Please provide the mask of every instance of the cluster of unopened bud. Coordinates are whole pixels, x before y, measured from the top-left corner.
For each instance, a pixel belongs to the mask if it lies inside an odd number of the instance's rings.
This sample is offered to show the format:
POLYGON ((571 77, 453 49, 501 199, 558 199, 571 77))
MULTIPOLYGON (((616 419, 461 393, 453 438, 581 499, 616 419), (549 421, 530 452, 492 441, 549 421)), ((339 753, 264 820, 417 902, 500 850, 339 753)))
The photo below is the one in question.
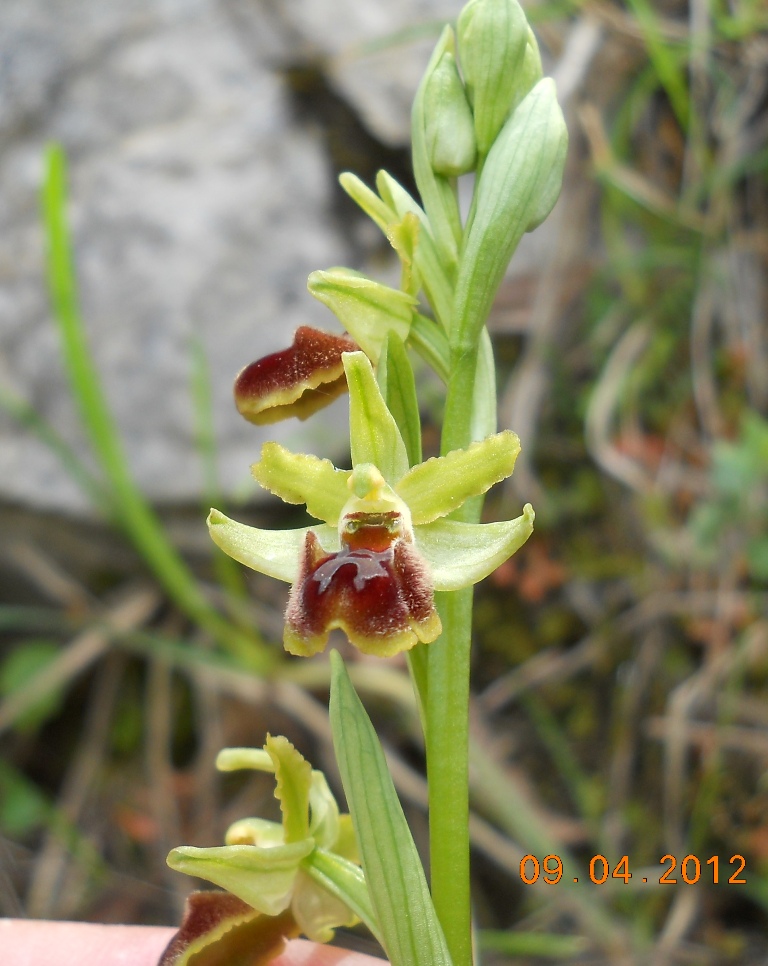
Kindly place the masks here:
POLYGON ((458 18, 456 34, 448 27, 442 39, 443 50, 425 81, 424 97, 425 135, 426 147, 433 172, 444 177, 454 177, 475 170, 487 154, 510 114, 541 77, 542 73, 537 43, 518 0, 470 0, 458 18))

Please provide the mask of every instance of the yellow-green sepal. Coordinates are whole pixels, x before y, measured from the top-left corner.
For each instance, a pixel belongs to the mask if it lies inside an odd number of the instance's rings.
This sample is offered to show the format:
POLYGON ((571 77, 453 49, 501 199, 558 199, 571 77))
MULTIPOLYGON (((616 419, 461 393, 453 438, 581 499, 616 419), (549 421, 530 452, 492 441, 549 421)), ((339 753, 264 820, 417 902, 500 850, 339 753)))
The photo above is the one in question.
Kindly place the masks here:
POLYGON ((205 879, 223 888, 266 915, 276 915, 286 909, 290 902, 296 876, 301 862, 314 848, 313 840, 309 838, 301 841, 265 848, 248 845, 237 845, 203 848, 184 846, 172 850, 167 859, 168 865, 174 870, 205 879))
POLYGON ((347 483, 351 471, 337 470, 330 461, 306 454, 294 454, 275 442, 266 442, 262 448, 261 459, 251 467, 252 475, 263 487, 289 504, 306 504, 308 513, 334 527, 338 522, 339 511, 348 497, 347 483))
POLYGON ((534 513, 530 504, 526 504, 522 515, 514 520, 484 524, 474 524, 445 519, 440 519, 418 528, 417 545, 429 562, 436 591, 454 591, 471 585, 485 578, 524 544, 533 531, 534 513))
POLYGON ((249 568, 292 584, 296 578, 300 553, 304 545, 306 534, 310 529, 315 532, 323 548, 332 553, 339 549, 337 528, 324 525, 290 530, 265 530, 238 523, 214 508, 208 516, 208 526, 211 537, 216 545, 231 557, 249 568))
POLYGON ((406 447, 393 416, 389 411, 379 389, 369 360, 363 352, 344 353, 342 357, 346 373, 350 399, 350 441, 353 466, 372 464, 377 467, 387 482, 392 485, 405 474, 409 466, 406 447))

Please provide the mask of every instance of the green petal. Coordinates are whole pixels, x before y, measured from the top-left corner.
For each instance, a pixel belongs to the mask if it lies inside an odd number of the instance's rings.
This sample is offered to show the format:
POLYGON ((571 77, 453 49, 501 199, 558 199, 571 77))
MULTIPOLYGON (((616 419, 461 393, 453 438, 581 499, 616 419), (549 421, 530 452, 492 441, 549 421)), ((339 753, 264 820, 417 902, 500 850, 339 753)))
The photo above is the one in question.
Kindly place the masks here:
POLYGON ((363 352, 353 353, 344 353, 342 357, 346 371, 350 397, 350 440, 353 466, 370 462, 378 468, 388 483, 392 485, 404 475, 408 468, 408 459, 405 445, 393 417, 387 408, 375 379, 370 362, 363 352))
POLYGON ((202 878, 225 889, 266 915, 276 915, 288 907, 300 861, 313 850, 314 844, 310 838, 293 844, 264 848, 247 845, 237 845, 208 848, 181 847, 172 850, 167 859, 168 865, 177 871, 202 878))
POLYGON ((474 524, 442 519, 418 528, 416 532, 417 545, 430 565, 436 591, 452 591, 475 583, 487 576, 524 544, 533 530, 534 512, 529 503, 525 505, 523 515, 511 521, 483 524, 474 524))
POLYGON ((425 524, 447 515, 462 505, 469 497, 481 495, 496 483, 511 475, 520 447, 518 436, 510 431, 504 431, 472 444, 467 449, 455 450, 442 457, 433 458, 412 468, 396 485, 396 492, 410 508, 413 525, 425 524))
POLYGON ((262 448, 261 461, 252 465, 251 470, 254 477, 263 487, 289 504, 306 504, 309 514, 333 526, 337 524, 341 508, 348 498, 347 481, 351 471, 337 470, 329 460, 306 454, 294 454, 275 442, 266 442, 262 448))
POLYGON ((332 310, 347 331, 363 350, 373 361, 377 361, 388 332, 392 329, 405 341, 409 331, 416 299, 404 292, 374 281, 359 273, 349 269, 337 267, 326 271, 315 271, 308 277, 308 289, 312 295, 332 310))
POLYGON ((216 509, 212 509, 208 518, 209 531, 213 540, 224 552, 247 567, 291 584, 296 577, 300 552, 307 532, 311 529, 316 533, 323 548, 331 552, 338 550, 339 545, 337 531, 329 526, 320 526, 290 530, 263 530, 239 523, 229 518, 216 509))
POLYGON ((263 748, 237 747, 223 749, 218 753, 215 764, 218 771, 232 771, 248 769, 274 773, 274 764, 271 757, 263 748))
POLYGON ((268 736, 264 747, 274 763, 276 780, 275 796, 280 803, 286 845, 309 838, 309 806, 312 777, 311 765, 284 736, 268 736))

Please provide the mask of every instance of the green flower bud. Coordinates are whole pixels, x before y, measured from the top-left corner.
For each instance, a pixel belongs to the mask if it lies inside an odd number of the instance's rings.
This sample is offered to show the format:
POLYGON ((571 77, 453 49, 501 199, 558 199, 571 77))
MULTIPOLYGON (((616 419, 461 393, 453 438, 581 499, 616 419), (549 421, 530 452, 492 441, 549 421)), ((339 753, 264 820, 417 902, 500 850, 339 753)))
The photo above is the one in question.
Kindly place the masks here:
POLYGON ((435 172, 446 177, 453 177, 475 170, 477 151, 473 117, 453 53, 445 51, 429 77, 424 96, 425 134, 426 146, 431 166, 435 172))
POLYGON ((517 0, 470 0, 459 16, 457 24, 458 47, 462 71, 473 112, 477 147, 481 155, 486 155, 517 99, 521 80, 520 69, 524 60, 529 36, 529 29, 525 15, 517 0))
POLYGON ((539 47, 533 32, 529 26, 528 31, 528 38, 519 71, 518 84, 512 108, 512 111, 543 77, 543 72, 539 47))

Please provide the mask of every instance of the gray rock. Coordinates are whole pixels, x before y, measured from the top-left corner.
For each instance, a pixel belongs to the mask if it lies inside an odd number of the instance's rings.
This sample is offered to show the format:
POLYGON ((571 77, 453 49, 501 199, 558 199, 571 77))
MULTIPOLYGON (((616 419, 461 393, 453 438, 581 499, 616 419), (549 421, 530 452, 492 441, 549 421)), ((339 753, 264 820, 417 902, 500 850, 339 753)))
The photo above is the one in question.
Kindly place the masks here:
MULTIPOLYGON (((0 56, 4 79, 0 113, 0 381, 29 404, 86 461, 88 450, 62 369, 60 348, 42 283, 44 244, 37 203, 45 142, 55 138, 65 146, 70 162, 70 209, 84 317, 95 359, 139 484, 153 500, 198 500, 203 480, 191 390, 192 344, 197 339, 209 368, 223 489, 244 487, 261 441, 278 435, 296 447, 343 451, 347 434, 343 411, 268 431, 249 426, 234 413, 230 386, 241 365, 287 344, 297 324, 336 325, 329 313, 306 293, 306 275, 314 269, 350 260, 346 244, 328 216, 332 180, 317 132, 294 125, 280 76, 255 60, 232 18, 214 0, 102 3, 97 0, 6 0, 0 11, 0 56)), ((82 513, 89 504, 50 450, 4 415, 0 424, 0 496, 33 505, 82 513)))
POLYGON ((227 7, 248 36, 253 47, 264 62, 290 65, 300 62, 320 62, 331 83, 342 97, 353 106, 372 134, 387 145, 406 145, 409 141, 410 112, 413 95, 435 42, 445 22, 454 20, 463 5, 463 0, 389 0, 385 3, 367 0, 338 0, 334 3, 308 0, 230 0, 227 7))

